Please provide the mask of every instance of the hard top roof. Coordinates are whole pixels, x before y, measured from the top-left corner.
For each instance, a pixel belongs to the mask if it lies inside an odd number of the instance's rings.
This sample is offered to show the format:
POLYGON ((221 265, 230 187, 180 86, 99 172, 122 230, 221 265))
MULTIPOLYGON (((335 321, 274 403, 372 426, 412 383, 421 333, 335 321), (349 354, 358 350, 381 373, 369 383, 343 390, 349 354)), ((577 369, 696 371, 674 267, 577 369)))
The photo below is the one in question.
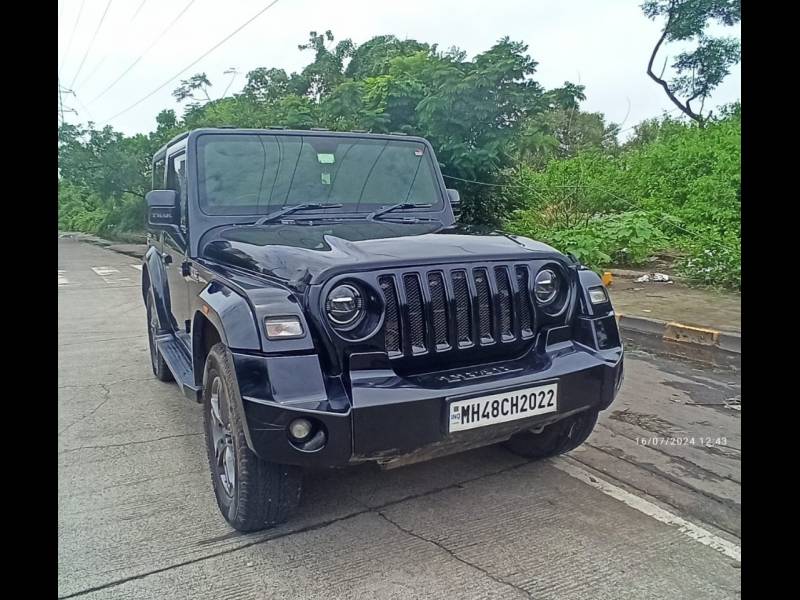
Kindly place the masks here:
POLYGON ((423 137, 411 136, 401 132, 383 133, 373 133, 359 130, 345 131, 334 131, 321 128, 301 129, 288 129, 281 127, 272 127, 261 129, 249 128, 221 127, 219 128, 200 128, 186 131, 174 137, 156 152, 155 158, 159 158, 166 153, 168 148, 185 139, 203 134, 258 134, 281 135, 308 135, 338 137, 349 137, 383 139, 395 139, 428 143, 423 137))

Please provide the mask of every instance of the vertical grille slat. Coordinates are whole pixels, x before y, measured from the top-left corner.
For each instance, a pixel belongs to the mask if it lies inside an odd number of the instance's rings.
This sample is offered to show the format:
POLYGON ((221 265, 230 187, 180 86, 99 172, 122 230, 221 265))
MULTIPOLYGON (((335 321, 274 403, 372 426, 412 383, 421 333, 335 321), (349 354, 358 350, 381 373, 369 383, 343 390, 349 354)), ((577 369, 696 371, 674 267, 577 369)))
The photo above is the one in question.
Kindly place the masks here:
POLYGON ((466 272, 462 270, 453 271, 451 275, 456 308, 457 334, 457 340, 459 347, 468 346, 473 343, 472 334, 472 324, 470 294, 467 282, 466 272))
POLYGON ((534 324, 533 312, 529 290, 529 273, 528 268, 524 265, 518 265, 515 270, 519 293, 518 296, 520 305, 519 318, 521 333, 522 337, 529 337, 533 335, 533 322, 534 324))
POLYGON ((389 276, 384 276, 379 279, 380 286, 384 295, 386 305, 385 326, 385 344, 386 350, 390 355, 396 355, 401 353, 401 340, 400 325, 397 295, 393 278, 389 276))
POLYGON ((433 272, 428 274, 428 283, 430 295, 432 316, 433 320, 432 327, 435 347, 445 349, 449 347, 448 338, 448 320, 447 305, 444 282, 442 274, 438 272, 433 272))
POLYGON ((377 279, 385 301, 384 335, 386 351, 390 358, 411 358, 431 354, 456 352, 463 353, 465 360, 478 360, 477 350, 481 347, 496 347, 507 346, 515 352, 522 340, 531 340, 536 332, 537 322, 535 308, 530 297, 530 271, 527 264, 515 263, 495 263, 466 268, 436 268, 430 270, 423 268, 396 274, 381 274, 377 279))
POLYGON ((494 342, 492 334, 493 310, 487 270, 484 268, 473 269, 473 276, 477 293, 478 315, 478 333, 481 344, 494 342))
POLYGON ((409 330, 410 341, 412 353, 420 353, 426 351, 425 337, 426 331, 423 299, 418 274, 404 274, 403 280, 408 308, 409 330))
POLYGON ((502 341, 509 341, 514 339, 512 328, 512 300, 511 285, 509 279, 507 268, 503 266, 499 266, 494 268, 497 291, 497 312, 499 332, 498 330, 498 338, 502 341))

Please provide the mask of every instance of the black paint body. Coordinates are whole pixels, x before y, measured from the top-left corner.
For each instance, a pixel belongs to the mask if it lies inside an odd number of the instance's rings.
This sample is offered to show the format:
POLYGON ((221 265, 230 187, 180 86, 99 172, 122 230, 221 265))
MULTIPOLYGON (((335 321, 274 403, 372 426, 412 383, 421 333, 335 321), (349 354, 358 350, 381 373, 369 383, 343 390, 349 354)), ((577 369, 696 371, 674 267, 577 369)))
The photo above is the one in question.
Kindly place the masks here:
MULTIPOLYGON (((432 223, 404 223, 405 211, 380 221, 319 218, 310 210, 299 220, 251 227, 254 217, 209 216, 199 209, 195 143, 201 135, 253 134, 253 130, 196 130, 175 139, 155 156, 156 161, 184 152, 186 173, 183 230, 158 228, 151 235, 143 271, 143 293, 153 289, 161 331, 160 341, 177 345, 190 368, 175 377, 188 395, 199 399, 209 339, 215 336, 231 349, 242 400, 249 446, 263 459, 280 463, 320 466, 338 466, 367 460, 388 461, 417 456, 421 459, 507 439, 511 434, 557 420, 585 409, 609 407, 621 385, 623 351, 611 303, 591 304, 587 289, 602 285, 598 276, 552 248, 529 239, 495 233, 479 233, 458 227, 432 147, 422 138, 401 137, 424 145, 434 163, 443 202, 441 211, 423 213, 432 223), (449 400, 481 396, 558 381, 558 412, 448 435, 446 418, 449 400), (322 307, 328 292, 340 281, 356 282, 375 293, 375 331, 365 339, 344 339, 331 327, 322 307), (418 277, 426 326, 426 349, 419 353, 406 346, 393 353, 386 350, 385 283, 390 280, 397 293, 399 328, 411 318, 408 299, 401 294, 406 276, 418 277), (534 306, 530 331, 520 328, 520 303, 530 296, 534 275, 545 266, 556 269, 569 284, 561 311, 550 315, 534 306), (467 273, 471 311, 467 317, 476 329, 482 314, 492 314, 493 340, 462 345, 454 336, 458 326, 453 286, 455 271, 467 273), (507 336, 497 335, 502 326, 499 303, 479 314, 480 297, 474 283, 475 268, 486 276, 491 302, 497 302, 500 284, 509 286, 514 305, 507 336), (308 417, 327 434, 325 446, 311 453, 290 442, 286 426, 297 416, 308 417), (297 316, 305 334, 297 339, 269 340, 263 323, 267 316, 297 316), (446 286, 448 340, 434 339, 431 291, 434 279, 446 286), (528 291, 520 287, 518 268, 528 273, 528 291)), ((312 132, 316 135, 367 137, 367 134, 312 132)), ((305 132, 269 131, 269 135, 309 135, 305 132)))

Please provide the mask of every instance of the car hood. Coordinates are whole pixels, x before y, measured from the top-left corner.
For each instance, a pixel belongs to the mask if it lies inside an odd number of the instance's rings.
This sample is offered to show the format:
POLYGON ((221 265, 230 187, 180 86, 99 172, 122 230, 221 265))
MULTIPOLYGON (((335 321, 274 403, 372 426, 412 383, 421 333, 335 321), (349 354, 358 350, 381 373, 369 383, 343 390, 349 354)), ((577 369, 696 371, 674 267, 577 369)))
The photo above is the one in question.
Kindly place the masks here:
POLYGON ((400 267, 453 263, 464 263, 488 260, 519 260, 539 258, 565 259, 563 255, 548 245, 525 238, 494 232, 479 231, 462 227, 436 231, 440 224, 349 221, 306 224, 273 224, 262 226, 234 226, 208 232, 201 243, 200 257, 227 265, 280 279, 297 288, 319 283, 336 274, 400 267))

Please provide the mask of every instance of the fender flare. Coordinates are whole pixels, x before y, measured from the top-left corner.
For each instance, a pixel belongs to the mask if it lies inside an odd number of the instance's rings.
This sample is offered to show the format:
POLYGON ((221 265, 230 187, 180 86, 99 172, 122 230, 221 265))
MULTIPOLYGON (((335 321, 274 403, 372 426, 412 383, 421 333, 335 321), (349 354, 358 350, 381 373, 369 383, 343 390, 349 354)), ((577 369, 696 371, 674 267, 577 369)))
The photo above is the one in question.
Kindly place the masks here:
POLYGON ((198 296, 201 302, 193 317, 192 331, 197 331, 195 327, 199 314, 204 315, 217 330, 223 343, 232 350, 261 351, 261 343, 255 320, 255 316, 249 304, 244 298, 227 286, 217 281, 211 281, 198 296))
MULTIPOLYGON (((151 246, 144 256, 143 261, 150 288, 153 292, 157 315, 160 327, 165 330, 167 324, 171 324, 171 307, 165 270, 160 255, 155 247, 151 246)), ((147 302, 147 290, 143 285, 143 300, 147 302)))

